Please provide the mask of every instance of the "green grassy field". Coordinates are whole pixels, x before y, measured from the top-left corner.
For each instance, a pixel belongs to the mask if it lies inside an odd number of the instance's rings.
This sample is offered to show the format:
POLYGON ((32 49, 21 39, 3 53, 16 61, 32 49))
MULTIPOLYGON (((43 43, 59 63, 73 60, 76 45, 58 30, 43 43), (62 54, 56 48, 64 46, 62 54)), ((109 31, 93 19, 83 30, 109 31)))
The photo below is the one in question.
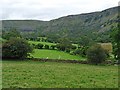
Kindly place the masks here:
POLYGON ((39 49, 35 49, 33 53, 32 54, 33 57, 36 58, 42 58, 47 59, 45 58, 50 59, 58 59, 71 60, 85 60, 85 58, 78 56, 74 55, 70 55, 69 53, 64 52, 55 50, 51 50, 39 49))
POLYGON ((3 61, 2 73, 2 77, 3 83, 2 82, 3 88, 118 88, 118 67, 116 66, 96 66, 92 65, 76 64, 65 63, 49 62, 30 61, 3 61))

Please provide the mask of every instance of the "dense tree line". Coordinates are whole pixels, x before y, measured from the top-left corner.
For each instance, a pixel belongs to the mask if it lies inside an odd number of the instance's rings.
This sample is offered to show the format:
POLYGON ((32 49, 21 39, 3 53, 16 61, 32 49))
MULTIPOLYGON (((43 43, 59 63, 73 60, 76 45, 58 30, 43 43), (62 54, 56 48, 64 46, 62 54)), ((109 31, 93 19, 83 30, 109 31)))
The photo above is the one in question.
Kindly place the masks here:
POLYGON ((31 53, 33 49, 28 42, 24 39, 18 38, 12 38, 14 37, 11 38, 7 41, 4 42, 2 46, 2 58, 13 59, 24 59, 28 57, 29 55, 29 53, 31 53))

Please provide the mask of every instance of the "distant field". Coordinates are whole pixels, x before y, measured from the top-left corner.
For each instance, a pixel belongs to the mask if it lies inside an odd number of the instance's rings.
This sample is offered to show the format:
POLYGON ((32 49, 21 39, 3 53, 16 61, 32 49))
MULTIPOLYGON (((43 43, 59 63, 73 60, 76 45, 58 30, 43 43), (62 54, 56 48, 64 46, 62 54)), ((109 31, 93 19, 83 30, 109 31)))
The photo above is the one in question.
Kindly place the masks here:
POLYGON ((50 50, 40 49, 36 49, 35 49, 33 54, 32 52, 32 56, 35 58, 41 58, 54 59, 62 59, 67 60, 65 59, 74 60, 84 60, 86 59, 80 56, 72 55, 71 55, 68 53, 60 51, 54 50, 50 50))
POLYGON ((55 45, 57 44, 47 42, 35 41, 27 41, 32 44, 36 44, 40 43, 44 45, 50 45, 48 46, 55 45))
MULTIPOLYGON (((48 46, 55 45, 57 44, 55 43, 45 42, 37 41, 27 41, 32 44, 36 44, 40 43, 44 45, 50 45, 48 46)), ((76 44, 71 44, 73 45, 77 47, 79 46, 76 44)))
POLYGON ((96 66, 92 65, 76 64, 64 63, 50 62, 24 61, 3 61, 2 74, 2 87, 5 88, 118 88, 118 67, 116 66, 96 66))

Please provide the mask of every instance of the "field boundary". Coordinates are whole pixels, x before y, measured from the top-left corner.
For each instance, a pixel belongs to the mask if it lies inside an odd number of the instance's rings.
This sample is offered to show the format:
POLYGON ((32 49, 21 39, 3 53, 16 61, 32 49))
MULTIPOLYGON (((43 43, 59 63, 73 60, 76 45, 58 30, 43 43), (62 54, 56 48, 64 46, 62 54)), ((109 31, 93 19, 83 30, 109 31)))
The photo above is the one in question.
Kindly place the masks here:
POLYGON ((81 60, 80 61, 76 60, 67 60, 55 59, 46 59, 34 58, 27 58, 30 60, 35 61, 48 62, 56 62, 69 63, 75 63, 84 64, 88 64, 88 61, 87 61, 83 60, 85 61, 81 60))
MULTIPOLYGON (((69 60, 55 59, 48 59, 34 58, 28 58, 28 60, 36 61, 45 62, 55 62, 66 63, 70 63, 83 64, 91 64, 86 60, 79 60, 81 61, 75 60, 69 60)), ((109 60, 106 61, 102 64, 108 64, 112 65, 117 64, 109 60)))
MULTIPOLYGON (((70 63, 83 64, 92 64, 86 60, 78 60, 80 61, 76 60, 71 60, 57 59, 48 59, 36 58, 32 58, 20 59, 21 60, 16 59, 4 58, 2 58, 2 61, 6 60, 4 61, 8 60, 6 61, 10 60, 8 61, 24 61, 29 60, 34 61, 47 62, 53 62, 66 63, 70 63)), ((104 65, 106 64, 111 65, 120 65, 120 63, 109 60, 106 61, 101 64, 105 64, 104 65)))

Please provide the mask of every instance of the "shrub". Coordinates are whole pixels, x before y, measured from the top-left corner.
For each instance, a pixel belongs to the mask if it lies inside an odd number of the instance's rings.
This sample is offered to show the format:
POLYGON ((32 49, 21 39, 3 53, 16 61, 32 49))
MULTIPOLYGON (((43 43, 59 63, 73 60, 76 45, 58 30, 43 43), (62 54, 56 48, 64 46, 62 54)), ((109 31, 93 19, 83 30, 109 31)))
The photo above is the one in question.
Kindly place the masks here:
POLYGON ((4 43, 3 42, 2 49, 2 58, 15 59, 22 59, 26 58, 29 54, 31 51, 32 53, 33 48, 29 45, 31 44, 27 44, 29 43, 25 40, 20 38, 10 38, 9 40, 4 43))
POLYGON ((77 47, 73 45, 72 44, 71 49, 76 49, 77 47))
POLYGON ((73 53, 73 54, 78 55, 82 54, 81 53, 81 50, 80 49, 76 49, 73 53))
POLYGON ((87 46, 83 46, 85 47, 81 47, 81 53, 80 53, 84 58, 86 55, 87 51, 89 47, 87 46))
POLYGON ((108 51, 104 49, 105 53, 108 59, 110 56, 110 55, 109 51, 108 51))
POLYGON ((32 44, 32 47, 36 48, 36 45, 34 44, 32 44))
POLYGON ((97 64, 101 63, 106 60, 106 56, 107 58, 105 50, 99 45, 97 44, 95 45, 94 45, 87 50, 87 58, 89 62, 93 64, 97 64))
POLYGON ((51 49, 53 49, 54 50, 56 46, 57 45, 51 45, 51 49))
POLYGON ((83 47, 76 49, 73 53, 76 55, 80 55, 84 57, 86 56, 86 51, 87 53, 88 46, 84 47, 83 47))
POLYGON ((44 47, 45 49, 49 49, 49 45, 45 45, 44 47))
POLYGON ((65 51, 69 49, 70 50, 72 46, 71 44, 66 45, 64 44, 57 44, 56 46, 58 50, 63 51, 65 51))
POLYGON ((70 53, 70 49, 68 47, 66 50, 67 53, 70 53))
POLYGON ((39 44, 38 43, 36 47, 38 48, 36 49, 42 49, 44 45, 40 43, 39 44))
POLYGON ((59 40, 59 44, 56 45, 57 49, 61 51, 66 51, 66 49, 71 49, 72 45, 72 44, 68 38, 60 38, 59 40))
POLYGON ((58 50, 63 51, 65 51, 66 47, 66 46, 61 44, 57 44, 56 46, 58 50))

